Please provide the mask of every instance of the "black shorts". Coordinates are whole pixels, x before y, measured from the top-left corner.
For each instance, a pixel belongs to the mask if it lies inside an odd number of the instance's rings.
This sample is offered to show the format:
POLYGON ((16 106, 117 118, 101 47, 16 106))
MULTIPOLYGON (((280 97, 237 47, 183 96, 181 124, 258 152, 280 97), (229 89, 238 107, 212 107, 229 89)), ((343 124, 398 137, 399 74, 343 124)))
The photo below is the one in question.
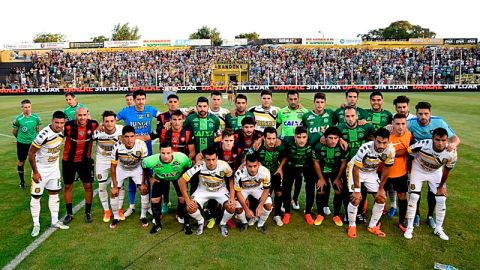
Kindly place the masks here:
POLYGON ((394 190, 397 192, 406 193, 408 190, 408 176, 406 175, 403 176, 394 178, 388 178, 385 184, 385 190, 388 190, 390 186, 393 186, 393 190, 394 190))
POLYGON ((62 166, 63 178, 64 184, 73 184, 75 177, 76 172, 83 183, 93 183, 94 176, 93 175, 93 161, 91 158, 90 160, 78 162, 70 162, 62 160, 62 166))
POLYGON ((17 142, 16 144, 17 148, 17 159, 20 161, 24 161, 27 159, 30 146, 32 145, 30 144, 25 144, 17 142))
POLYGON ((165 194, 165 190, 169 189, 170 186, 169 183, 172 183, 175 189, 177 196, 178 197, 182 197, 182 194, 179 188, 178 181, 172 181, 158 180, 154 182, 152 186, 152 193, 151 197, 154 198, 159 198, 163 195, 165 194))

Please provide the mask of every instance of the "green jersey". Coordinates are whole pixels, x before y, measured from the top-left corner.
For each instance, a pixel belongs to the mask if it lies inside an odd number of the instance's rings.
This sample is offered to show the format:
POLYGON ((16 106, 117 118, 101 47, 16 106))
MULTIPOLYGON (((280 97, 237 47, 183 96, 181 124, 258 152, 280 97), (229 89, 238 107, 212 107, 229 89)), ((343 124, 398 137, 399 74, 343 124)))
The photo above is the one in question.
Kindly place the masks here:
POLYGON ((341 149, 339 144, 335 147, 329 147, 318 142, 317 142, 314 147, 315 152, 317 157, 319 158, 322 172, 325 173, 339 172, 342 160, 348 160, 348 152, 341 149))
POLYGON ((309 144, 312 145, 319 141, 325 131, 328 127, 333 126, 333 118, 334 112, 330 109, 324 109, 323 113, 319 115, 314 112, 315 111, 310 111, 304 114, 302 118, 302 123, 307 129, 309 144))
POLYGON ((311 146, 307 143, 306 146, 302 147, 298 147, 295 143, 288 145, 286 152, 286 156, 288 157, 287 163, 289 167, 300 168, 304 168, 308 165, 309 165, 311 160, 316 160, 318 159, 315 152, 311 146))
POLYGON ((158 180, 175 181, 179 179, 184 172, 192 166, 191 160, 184 154, 180 152, 173 152, 173 159, 171 162, 167 163, 162 162, 160 158, 160 154, 155 154, 151 156, 147 157, 142 160, 142 168, 147 169, 152 169, 154 178, 158 180))
POLYGON ((65 107, 64 112, 67 118, 66 121, 73 120, 75 120, 75 114, 76 110, 80 107, 86 108, 88 111, 88 109, 84 104, 78 103, 77 104, 77 105, 73 107, 69 105, 65 107))
POLYGON ((254 115, 252 112, 248 111, 246 111, 244 115, 237 115, 237 113, 235 113, 235 117, 232 117, 232 115, 230 113, 226 115, 225 120, 225 127, 227 128, 231 128, 235 131, 241 129, 242 127, 241 122, 244 118, 249 117, 255 119, 254 115))
MULTIPOLYGON (((334 123, 338 125, 343 124, 345 123, 344 114, 344 108, 338 108, 334 113, 334 123)), ((359 107, 356 107, 357 114, 358 118, 358 120, 366 119, 368 115, 367 111, 359 107)))
POLYGON ((379 112, 375 112, 371 109, 369 109, 365 112, 367 112, 367 116, 366 118, 367 122, 373 126, 373 132, 392 123, 393 118, 392 113, 388 111, 383 109, 379 112))
POLYGON ((293 110, 287 106, 281 109, 278 114, 277 119, 277 126, 281 126, 281 138, 286 140, 286 142, 290 143, 294 143, 293 139, 295 132, 296 127, 302 126, 302 118, 304 114, 308 112, 308 110, 304 108, 293 110))
POLYGON ((285 156, 286 146, 286 144, 282 141, 281 140, 281 144, 274 149, 273 151, 269 151, 265 146, 265 144, 262 144, 257 151, 253 151, 253 147, 249 149, 247 155, 255 153, 258 155, 260 163, 268 169, 269 169, 272 174, 274 174, 277 170, 283 157, 285 156))
POLYGON ((373 132, 373 127, 369 124, 362 125, 358 125, 354 128, 350 128, 345 124, 341 124, 337 127, 341 130, 343 139, 348 142, 348 155, 350 159, 355 156, 358 150, 362 144, 366 142, 368 138, 373 132))
POLYGON ((213 143, 215 138, 220 130, 220 123, 219 118, 209 112, 205 118, 200 118, 197 112, 188 116, 183 123, 183 127, 192 131, 195 138, 195 149, 196 153, 199 153, 213 143))
POLYGON ((37 127, 41 125, 41 121, 40 117, 36 114, 32 113, 27 117, 22 113, 16 117, 14 121, 12 126, 18 130, 17 137, 17 142, 25 144, 31 144, 37 135, 37 127))

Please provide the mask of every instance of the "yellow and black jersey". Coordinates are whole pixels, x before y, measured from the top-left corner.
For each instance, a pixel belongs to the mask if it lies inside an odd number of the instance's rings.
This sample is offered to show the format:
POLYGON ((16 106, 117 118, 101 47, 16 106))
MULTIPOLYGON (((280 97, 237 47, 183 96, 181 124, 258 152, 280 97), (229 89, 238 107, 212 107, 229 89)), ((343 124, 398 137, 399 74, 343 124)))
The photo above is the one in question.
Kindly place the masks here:
POLYGON ((32 146, 39 149, 36 154, 36 163, 39 165, 51 165, 57 162, 61 149, 64 137, 63 133, 58 133, 52 130, 50 125, 41 130, 35 138, 33 142, 32 141, 32 146))
POLYGON ((366 172, 376 172, 379 167, 382 163, 387 167, 393 165, 395 157, 395 148, 390 144, 381 152, 376 152, 374 145, 374 141, 369 141, 371 142, 364 143, 359 149, 357 153, 353 159, 355 166, 359 167, 361 171, 366 172))
POLYGON ((265 189, 270 188, 271 182, 270 176, 270 172, 265 166, 260 166, 256 175, 253 176, 249 174, 247 168, 243 167, 241 170, 237 170, 234 176, 234 188, 236 191, 240 191, 245 188, 246 190, 259 188, 265 189))
POLYGON ((414 159, 412 165, 412 170, 415 170, 428 173, 436 171, 443 166, 451 169, 455 166, 457 159, 457 151, 452 151, 450 152, 445 149, 441 152, 436 152, 433 148, 433 144, 431 139, 425 139, 427 140, 422 140, 410 146, 407 150, 411 155, 414 155, 414 159))
POLYGON ((267 127, 276 127, 277 116, 279 112, 280 108, 273 106, 267 109, 264 108, 260 105, 249 108, 249 111, 254 114, 255 119, 256 123, 255 129, 263 132, 263 130, 267 127))
POLYGON ((196 175, 198 175, 199 181, 198 189, 205 190, 213 192, 218 190, 222 188, 226 188, 227 180, 232 177, 232 170, 228 163, 222 160, 218 160, 216 168, 213 170, 208 169, 204 162, 201 163, 194 166, 185 172, 182 177, 188 182, 196 175))
POLYGON ((121 141, 115 142, 111 155, 111 164, 118 164, 122 169, 130 171, 137 169, 141 166, 142 159, 148 156, 148 150, 147 146, 143 140, 136 139, 133 147, 129 149, 121 141))

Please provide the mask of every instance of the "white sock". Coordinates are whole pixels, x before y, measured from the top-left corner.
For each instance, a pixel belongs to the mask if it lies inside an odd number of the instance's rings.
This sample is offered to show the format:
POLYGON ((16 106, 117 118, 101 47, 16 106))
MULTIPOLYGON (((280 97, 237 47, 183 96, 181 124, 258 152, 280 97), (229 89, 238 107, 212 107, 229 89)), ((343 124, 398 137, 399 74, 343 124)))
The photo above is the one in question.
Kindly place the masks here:
POLYGON ((354 206, 350 201, 347 208, 348 214, 349 226, 352 227, 356 227, 356 219, 358 208, 358 206, 354 206))
POLYGON ((372 228, 372 227, 376 226, 381 217, 382 216, 385 205, 386 204, 380 204, 376 202, 375 202, 373 207, 372 210, 372 216, 368 227, 372 228))
POLYGON ((109 210, 108 199, 107 185, 107 181, 99 183, 99 198, 101 203, 104 210, 105 211, 109 210))
POLYGON ((262 214, 259 219, 257 226, 260 227, 264 225, 269 216, 272 211, 273 210, 268 210, 264 208, 263 207, 263 211, 262 214))
POLYGON ((406 215, 408 224, 407 227, 408 228, 413 228, 414 219, 416 214, 417 203, 420 197, 420 195, 416 193, 410 193, 409 196, 408 202, 407 211, 406 215))
POLYGON ((110 198, 110 202, 112 209, 114 219, 119 219, 118 215, 118 211, 119 207, 118 208, 119 202, 118 204, 119 200, 119 196, 112 198, 110 198))
POLYGON ((239 214, 237 214, 238 218, 242 224, 244 224, 248 222, 246 218, 246 216, 245 211, 243 211, 239 214))
POLYGON ((195 213, 189 214, 189 215, 196 220, 197 220, 198 225, 199 224, 203 224, 204 223, 204 219, 199 209, 197 209, 195 213))
MULTIPOLYGON (((118 209, 122 209, 124 201, 125 195, 125 189, 123 188, 119 188, 118 201, 118 209)), ((111 207, 113 208, 111 209, 117 209, 115 208, 111 207)))
POLYGON ((57 194, 50 194, 49 197, 48 205, 50 210, 51 216, 51 224, 55 225, 58 221, 59 208, 60 206, 59 199, 59 195, 57 194))
POLYGON ((388 190, 388 194, 390 199, 390 204, 391 208, 397 208, 397 195, 396 191, 390 190, 389 192, 388 190))
POLYGON ((436 201, 436 210, 435 208, 436 216, 436 228, 442 228, 444 220, 446 213, 446 197, 444 196, 437 196, 435 197, 436 201))
POLYGON ((30 206, 31 213, 33 221, 34 226, 40 226, 39 217, 41 207, 40 203, 40 199, 37 199, 33 197, 31 197, 30 206))
POLYGON ((147 213, 149 206, 149 198, 148 194, 144 195, 141 195, 141 217, 139 218, 146 218, 147 213))
POLYGON ((224 210, 224 213, 222 219, 220 223, 220 225, 226 225, 227 222, 232 218, 234 214, 232 213, 230 213, 226 210, 224 210))

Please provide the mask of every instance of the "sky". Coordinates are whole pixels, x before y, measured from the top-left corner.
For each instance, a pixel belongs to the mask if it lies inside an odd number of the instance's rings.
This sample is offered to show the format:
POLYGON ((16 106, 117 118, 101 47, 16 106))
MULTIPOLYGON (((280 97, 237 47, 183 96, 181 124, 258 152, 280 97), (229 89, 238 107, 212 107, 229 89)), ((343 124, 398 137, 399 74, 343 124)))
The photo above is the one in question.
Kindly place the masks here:
POLYGON ((149 1, 142 0, 128 1, 122 0, 112 1, 108 0, 50 1, 2 1, 2 17, 3 25, 0 37, 0 44, 30 42, 36 34, 42 32, 65 34, 67 41, 89 41, 92 37, 102 35, 109 37, 115 24, 128 22, 132 26, 138 26, 143 39, 188 39, 188 35, 204 25, 217 28, 224 39, 233 39, 236 34, 247 32, 258 32, 261 38, 315 38, 319 37, 344 38, 355 38, 357 34, 364 33, 374 29, 387 27, 392 21, 405 20, 436 32, 438 38, 461 38, 480 37, 480 31, 476 20, 478 8, 474 1, 457 0, 453 1, 409 0, 359 1, 361 0, 273 1, 251 0, 224 1, 212 0, 197 1, 193 0, 149 1))

